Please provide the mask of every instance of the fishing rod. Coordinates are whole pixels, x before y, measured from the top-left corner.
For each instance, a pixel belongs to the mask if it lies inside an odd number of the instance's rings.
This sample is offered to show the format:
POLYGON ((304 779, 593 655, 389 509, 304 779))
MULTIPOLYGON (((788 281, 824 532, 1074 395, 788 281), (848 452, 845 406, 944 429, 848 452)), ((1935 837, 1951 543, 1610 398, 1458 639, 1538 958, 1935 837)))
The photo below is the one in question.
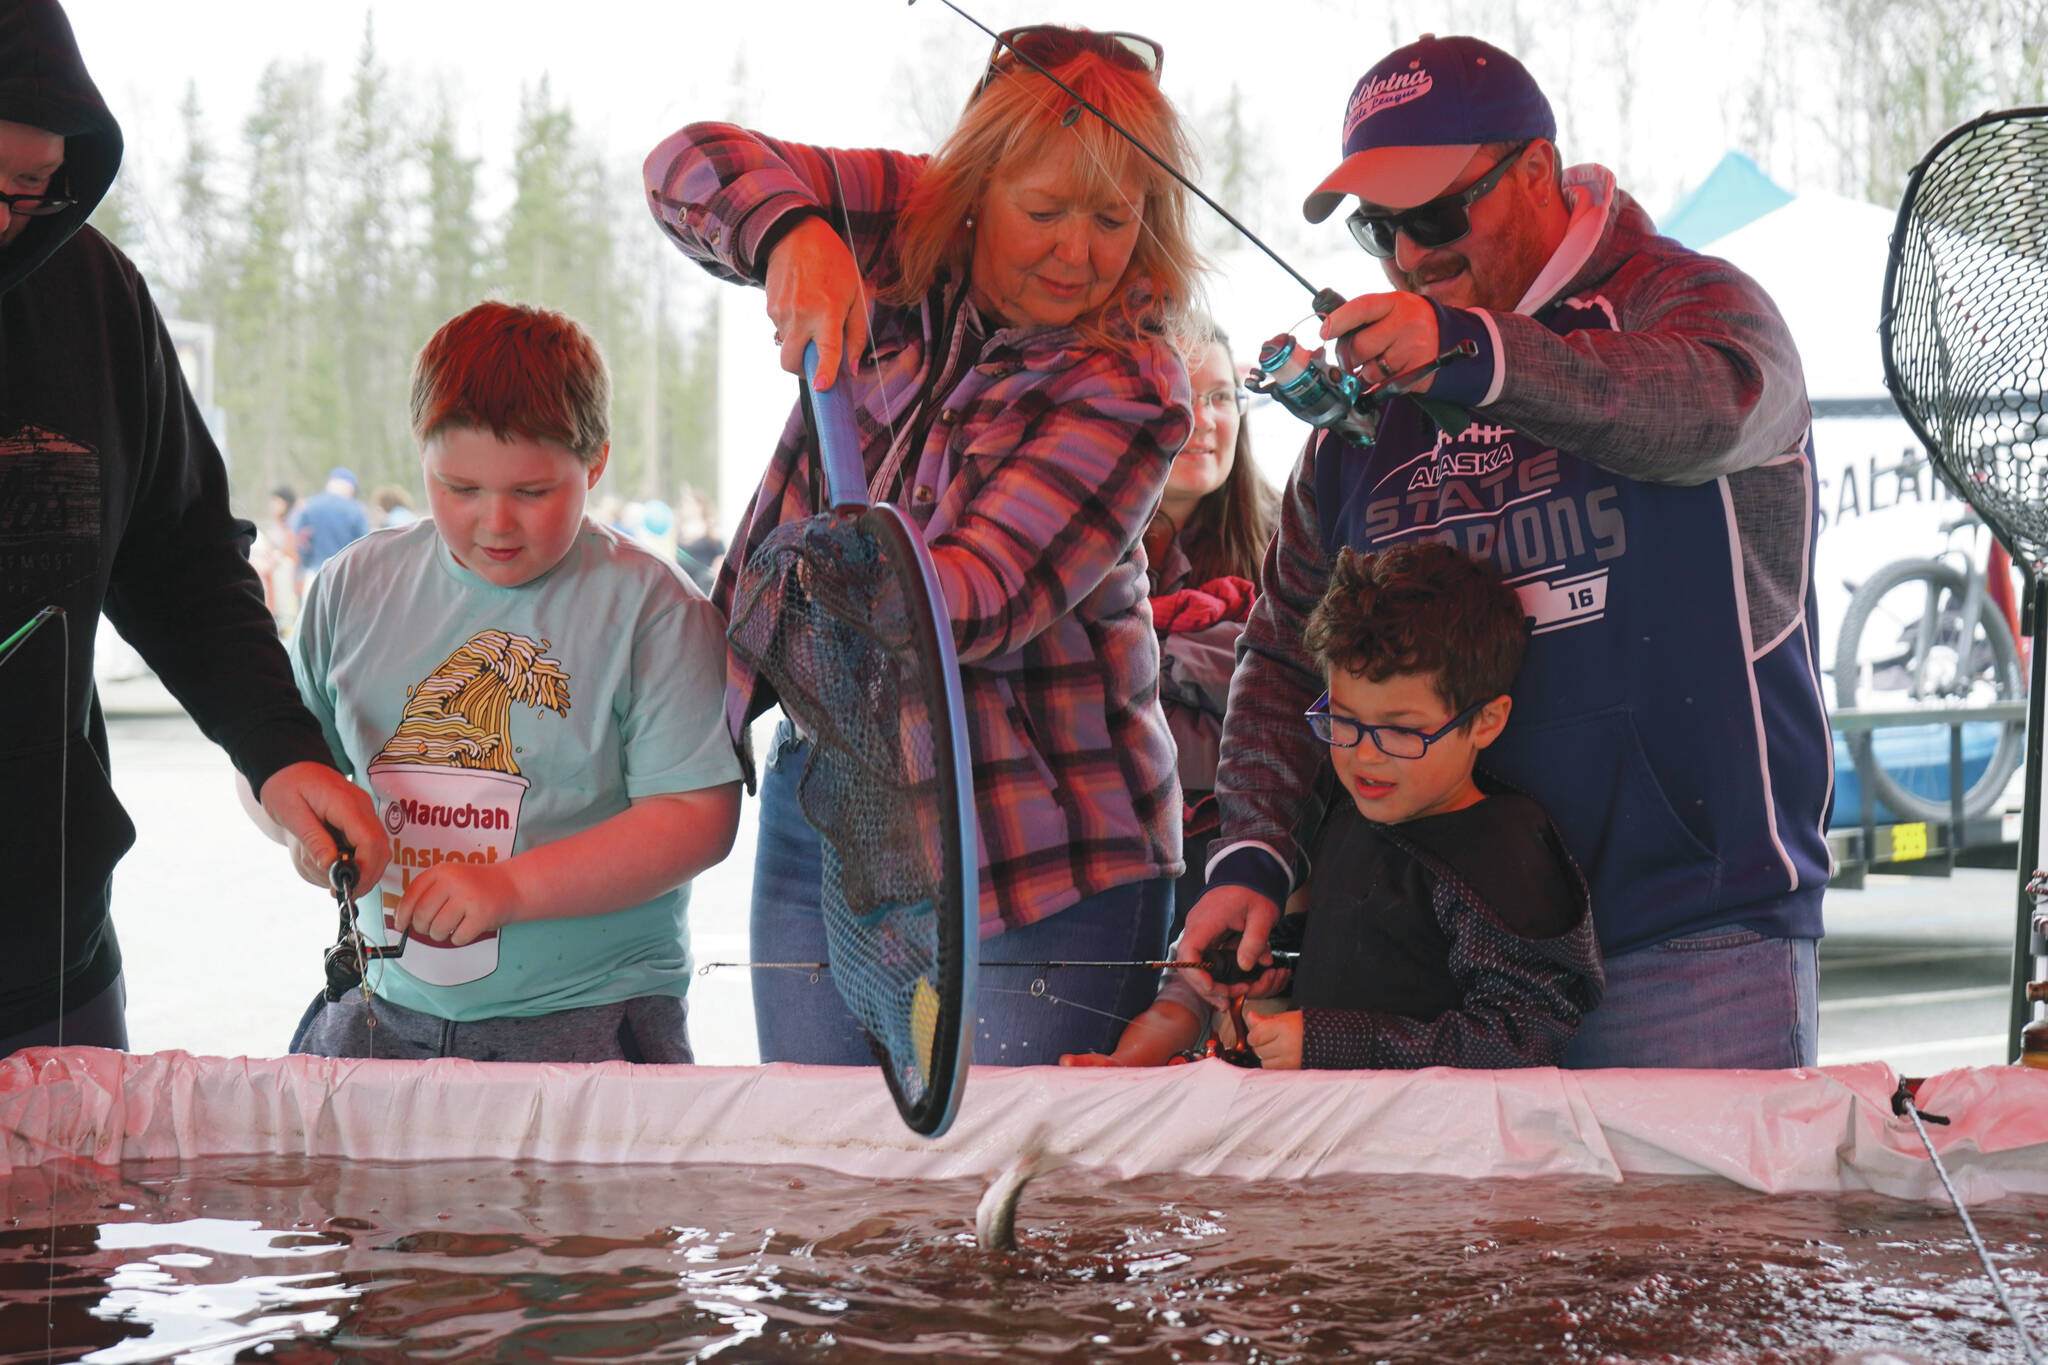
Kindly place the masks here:
MULTIPOLYGON (((952 0, 939 1, 1007 50, 1021 62, 1050 81, 1075 101, 1078 108, 1085 108, 1151 160, 1181 185, 1199 198, 1310 293, 1317 316, 1326 317, 1347 301, 1344 295, 1332 289, 1317 287, 1281 257, 1245 225, 1138 138, 1087 99, 1019 49, 1003 35, 992 30, 952 0)), ((1078 115, 1078 110, 1070 110, 1062 122, 1070 125, 1078 115)), ((913 6, 918 0, 907 0, 913 6)))
MULTIPOLYGON (((1068 968, 1129 969, 1201 969, 1220 984, 1238 984, 1253 980, 1266 965, 1248 972, 1237 964, 1233 943, 1225 946, 1212 945, 1199 960, 1066 960, 1018 961, 981 959, 980 967, 1022 968, 1045 970, 1068 968)), ((824 961, 765 962, 760 961, 721 961, 699 964, 697 975, 705 975, 714 969, 804 970, 816 972, 829 970, 831 963, 824 961)), ((1293 967, 1298 959, 1299 951, 1273 950, 1271 954, 1274 967, 1293 967)))
POLYGON ((51 619, 64 615, 62 608, 52 604, 42 608, 26 622, 0 641, 0 663, 4 663, 28 636, 51 619))
MULTIPOLYGON (((1248 972, 1238 964, 1235 952, 1238 935, 1231 933, 1206 949, 1199 960, 1102 961, 1098 960, 980 960, 979 967, 1015 968, 1048 971, 1065 968, 1120 969, 1202 969, 1219 985, 1248 984, 1268 967, 1263 963, 1248 972)), ((1191 1062, 1213 1056, 1238 1067, 1257 1068, 1260 1064, 1257 1054, 1244 1044, 1247 1036, 1243 997, 1232 995, 1223 1006, 1234 1028, 1235 1044, 1224 1044, 1212 1024, 1204 1044, 1177 1054, 1178 1059, 1191 1062)), ((721 968, 809 971, 815 975, 830 969, 829 961, 771 962, 706 962, 697 967, 699 977, 721 968)), ((1272 968, 1290 968, 1298 964, 1299 950, 1269 949, 1272 968)), ((1077 1004, 1048 994, 1044 978, 1033 982, 1029 994, 1055 1004, 1077 1004)), ((1124 1016, 1113 1015, 1117 1019, 1128 1022, 1124 1016)))
MULTIPOLYGON (((1091 966, 1095 968, 1147 968, 1189 970, 1200 968, 1218 984, 1230 986, 1251 980, 1264 965, 1250 972, 1238 966, 1235 952, 1224 953, 1210 948, 1199 962, 992 962, 984 957, 980 966, 1018 966, 1046 972, 1067 966, 1091 966)), ((695 969, 698 976, 706 976, 715 968, 745 968, 781 972, 826 972, 832 968, 830 962, 706 962, 695 969)), ((1293 966, 1300 953, 1274 949, 1271 966, 1293 966)))
MULTIPOLYGON (((1369 388, 1355 375, 1323 357, 1321 349, 1304 347, 1290 332, 1283 332, 1261 345, 1254 374, 1247 380, 1247 387, 1315 427, 1332 431, 1366 447, 1374 443, 1382 407, 1451 363, 1477 354, 1477 346, 1468 339, 1419 366, 1387 376, 1369 388)), ((939 1, 1076 101, 1061 122, 1070 125, 1085 108, 1215 212, 1311 294, 1314 315, 1326 319, 1348 300, 1336 290, 1314 285, 1236 217, 1131 132, 1020 49, 951 0, 939 1)), ((1462 427, 1464 414, 1452 405, 1419 397, 1415 400, 1439 427, 1462 427)))

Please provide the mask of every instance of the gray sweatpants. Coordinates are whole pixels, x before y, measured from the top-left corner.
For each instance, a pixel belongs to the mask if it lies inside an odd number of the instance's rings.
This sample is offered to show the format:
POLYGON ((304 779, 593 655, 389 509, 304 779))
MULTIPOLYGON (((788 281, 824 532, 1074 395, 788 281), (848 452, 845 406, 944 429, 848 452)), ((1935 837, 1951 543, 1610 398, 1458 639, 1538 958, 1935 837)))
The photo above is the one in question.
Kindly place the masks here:
POLYGON ((292 1041, 290 1051, 326 1056, 415 1060, 454 1056, 480 1062, 593 1062, 611 1060, 652 1063, 691 1063, 693 1059, 687 1033, 685 1000, 661 994, 532 1017, 452 1021, 377 999, 366 1005, 362 991, 356 989, 334 1003, 317 996, 292 1041))

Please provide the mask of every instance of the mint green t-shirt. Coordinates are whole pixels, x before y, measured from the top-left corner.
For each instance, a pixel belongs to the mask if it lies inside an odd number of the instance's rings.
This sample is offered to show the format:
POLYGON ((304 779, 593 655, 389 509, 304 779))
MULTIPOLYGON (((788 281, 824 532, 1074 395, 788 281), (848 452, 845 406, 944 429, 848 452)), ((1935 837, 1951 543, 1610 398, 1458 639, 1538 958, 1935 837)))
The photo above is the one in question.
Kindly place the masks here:
MULTIPOLYGON (((358 897, 359 925, 369 944, 398 942, 383 920, 412 878, 441 860, 495 861, 598 824, 642 797, 719 786, 742 775, 721 718, 725 667, 724 621, 716 608, 676 569, 617 533, 586 523, 567 556, 543 577, 512 589, 490 585, 457 563, 429 520, 363 537, 324 564, 303 602, 290 653, 301 694, 322 725, 339 767, 371 792, 395 849, 381 885, 358 897)), ((690 974, 686 885, 625 910, 509 924, 496 934, 462 948, 407 938, 403 956, 369 963, 367 978, 373 992, 400 1005, 452 1020, 531 1016, 655 994, 684 995, 690 974)))

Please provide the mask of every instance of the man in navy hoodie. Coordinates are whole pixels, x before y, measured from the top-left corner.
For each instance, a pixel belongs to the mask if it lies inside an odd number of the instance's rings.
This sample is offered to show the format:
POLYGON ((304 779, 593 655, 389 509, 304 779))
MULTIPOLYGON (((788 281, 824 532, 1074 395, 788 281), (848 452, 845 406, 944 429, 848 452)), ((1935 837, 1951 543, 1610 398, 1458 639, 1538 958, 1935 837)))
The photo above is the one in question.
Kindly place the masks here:
MULTIPOLYGON (((92 680, 95 631, 102 610, 257 791, 264 807, 290 832, 300 873, 323 885, 337 829, 358 848, 365 886, 375 886, 389 846, 366 795, 335 771, 318 724, 303 707, 247 555, 254 528, 230 514, 223 461, 203 426, 156 308, 136 268, 85 221, 111 184, 122 156, 122 134, 87 74, 64 13, 54 0, 9 0, 0 6, 0 641, 53 607, 61 610, 0 658, 0 922, 0 1053, 58 1043, 126 1047, 121 957, 109 917, 112 870, 135 836, 110 784, 107 731, 92 680)), ((220 895, 235 895, 235 869, 220 868, 220 895)))
POLYGON ((1608 988, 1565 1054, 1572 1066, 1780 1067, 1812 1064, 1817 1042, 1816 946, 1830 861, 1824 836, 1834 767, 1818 672, 1812 573, 1816 512, 1808 404, 1799 360, 1782 318, 1753 280, 1664 238, 1604 167, 1561 164, 1549 102, 1517 59, 1472 37, 1424 38, 1385 57, 1358 83, 1346 111, 1343 160, 1303 206, 1314 222, 1356 197, 1347 225, 1360 247, 1380 259, 1394 290, 1351 299, 1324 323, 1342 361, 1369 384, 1424 364, 1465 340, 1477 350, 1419 385, 1444 425, 1410 396, 1386 405, 1370 446, 1318 431, 1292 477, 1230 692, 1217 790, 1222 826, 1179 953, 1185 961, 1229 928, 1244 930, 1239 959, 1251 967, 1290 888, 1307 870, 1303 850, 1322 814, 1313 779, 1321 749, 1300 718, 1324 685, 1300 639, 1338 549, 1437 538, 1496 562, 1521 596, 1534 631, 1508 725, 1486 766, 1545 805, 1589 879, 1608 988))

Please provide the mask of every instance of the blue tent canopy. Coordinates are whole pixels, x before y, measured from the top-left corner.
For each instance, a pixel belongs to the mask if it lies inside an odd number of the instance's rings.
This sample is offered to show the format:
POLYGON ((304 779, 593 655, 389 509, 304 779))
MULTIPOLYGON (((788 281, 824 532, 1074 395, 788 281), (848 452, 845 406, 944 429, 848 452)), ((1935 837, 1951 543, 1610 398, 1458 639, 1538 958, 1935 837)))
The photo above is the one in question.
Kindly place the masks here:
POLYGON ((1748 156, 1730 150, 1705 179, 1657 221, 1660 232, 1696 250, 1792 201, 1794 195, 1770 179, 1748 156))

